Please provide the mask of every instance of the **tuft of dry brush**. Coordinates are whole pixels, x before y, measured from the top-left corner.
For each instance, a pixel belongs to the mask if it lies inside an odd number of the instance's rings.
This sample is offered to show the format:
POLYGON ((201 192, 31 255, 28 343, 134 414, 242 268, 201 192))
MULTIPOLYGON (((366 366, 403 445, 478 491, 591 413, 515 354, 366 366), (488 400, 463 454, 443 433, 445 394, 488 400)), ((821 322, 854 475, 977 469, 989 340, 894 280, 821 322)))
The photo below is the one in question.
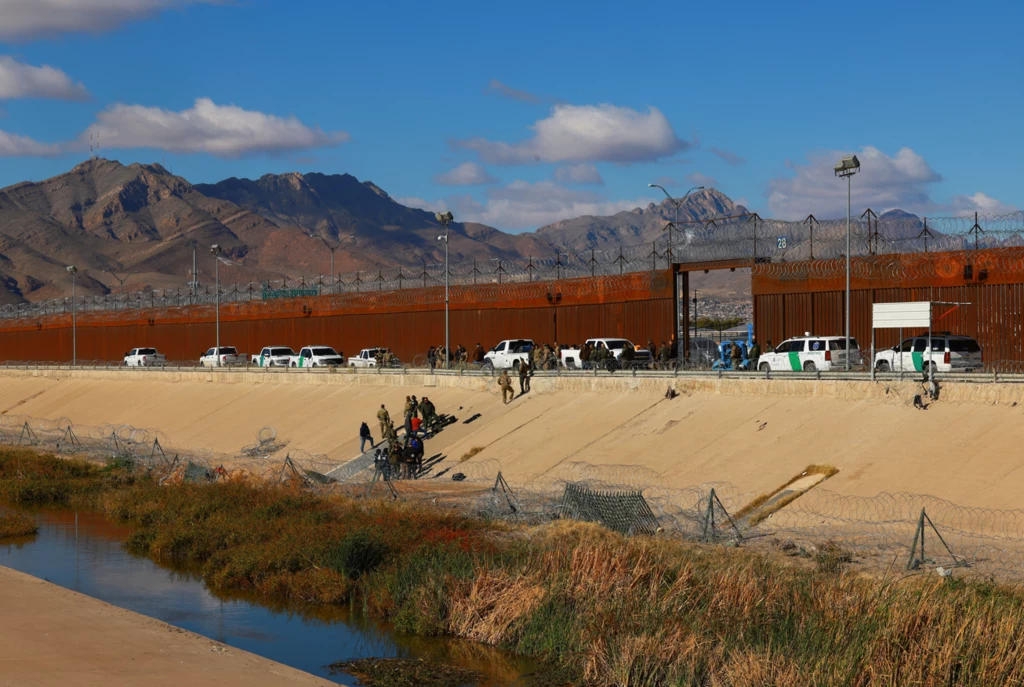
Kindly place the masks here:
POLYGON ((38 532, 38 526, 35 520, 29 516, 19 513, 13 512, 9 513, 0 514, 0 539, 31 536, 38 532))

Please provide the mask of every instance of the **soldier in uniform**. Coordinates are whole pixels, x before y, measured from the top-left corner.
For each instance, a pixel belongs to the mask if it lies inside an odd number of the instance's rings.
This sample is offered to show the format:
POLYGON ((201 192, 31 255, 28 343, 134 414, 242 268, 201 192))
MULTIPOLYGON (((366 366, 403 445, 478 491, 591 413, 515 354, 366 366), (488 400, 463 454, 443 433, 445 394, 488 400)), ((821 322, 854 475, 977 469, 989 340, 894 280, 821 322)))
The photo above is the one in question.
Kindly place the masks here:
POLYGON ((751 348, 748 352, 749 364, 748 369, 756 372, 758 365, 758 361, 761 354, 761 349, 759 344, 756 339, 753 339, 751 348))
POLYGON ((528 365, 525 360, 521 360, 518 369, 520 389, 520 396, 530 390, 530 370, 528 365))
POLYGON ((425 396, 420 402, 419 407, 422 414, 423 425, 424 431, 429 431, 434 420, 434 406, 427 396, 425 396))
POLYGON ((403 416, 409 416, 411 415, 413 403, 412 402, 411 396, 407 396, 406 399, 403 411, 403 416))
POLYGON ((380 410, 378 411, 377 415, 380 425, 382 437, 385 433, 386 427, 390 424, 391 420, 388 412, 386 409, 384 404, 381 404, 380 410))
POLYGON ((415 395, 411 396, 412 403, 411 412, 412 417, 420 417, 420 405, 415 395))
POLYGON ((510 400, 514 400, 514 391, 507 370, 503 370, 499 378, 498 383, 502 390, 503 403, 507 404, 510 400))

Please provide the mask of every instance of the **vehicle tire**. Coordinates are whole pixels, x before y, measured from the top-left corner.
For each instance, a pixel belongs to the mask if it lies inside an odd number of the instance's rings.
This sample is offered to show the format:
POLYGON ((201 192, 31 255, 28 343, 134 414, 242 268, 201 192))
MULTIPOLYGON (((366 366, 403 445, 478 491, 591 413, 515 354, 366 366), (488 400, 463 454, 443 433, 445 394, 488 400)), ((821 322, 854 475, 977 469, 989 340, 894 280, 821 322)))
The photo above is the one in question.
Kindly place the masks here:
POLYGON ((493 374, 494 370, 493 363, 489 360, 485 360, 480 367, 482 371, 488 374, 493 374))
POLYGON ((891 372, 891 364, 887 361, 883 360, 878 362, 876 366, 876 371, 882 373, 886 373, 891 372))
POLYGON ((762 372, 770 372, 771 370, 769 363, 765 362, 763 362, 759 364, 758 370, 762 372))
POLYGON ((937 367, 935 362, 929 362, 928 367, 924 372, 933 378, 936 373, 937 375, 937 367))
POLYGON ((816 364, 812 361, 806 361, 803 366, 803 372, 813 372, 817 371, 816 364))
POLYGON ((312 367, 318 367, 318 363, 314 362, 311 366, 312 367))
POLYGON ((565 362, 565 369, 570 370, 577 370, 576 360, 572 358, 567 358, 565 362))
POLYGON ((292 362, 290 365, 290 367, 294 368, 297 367, 296 363, 292 362))
POLYGON ((354 363, 350 363, 349 366, 350 368, 355 369, 355 367, 356 367, 354 363))

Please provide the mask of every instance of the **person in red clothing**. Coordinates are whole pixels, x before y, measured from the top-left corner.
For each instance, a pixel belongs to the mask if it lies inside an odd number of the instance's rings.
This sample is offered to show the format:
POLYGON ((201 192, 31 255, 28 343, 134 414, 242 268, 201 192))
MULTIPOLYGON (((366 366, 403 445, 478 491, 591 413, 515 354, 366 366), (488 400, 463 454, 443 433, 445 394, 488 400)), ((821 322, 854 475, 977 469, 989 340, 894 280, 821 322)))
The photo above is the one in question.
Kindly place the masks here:
POLYGON ((422 425, 422 421, 419 417, 413 416, 411 419, 411 429, 413 435, 417 435, 421 430, 422 425))

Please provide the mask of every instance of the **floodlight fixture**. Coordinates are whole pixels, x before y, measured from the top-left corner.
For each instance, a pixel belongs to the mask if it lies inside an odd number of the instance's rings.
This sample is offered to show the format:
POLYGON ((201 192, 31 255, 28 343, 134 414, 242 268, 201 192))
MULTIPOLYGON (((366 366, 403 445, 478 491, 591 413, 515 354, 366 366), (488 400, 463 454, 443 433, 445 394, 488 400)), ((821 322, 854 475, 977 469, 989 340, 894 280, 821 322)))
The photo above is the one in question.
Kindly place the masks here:
POLYGON ((858 172, 860 168, 860 163, 856 155, 843 157, 840 162, 835 165, 834 170, 835 176, 840 177, 845 177, 850 176, 858 172))

